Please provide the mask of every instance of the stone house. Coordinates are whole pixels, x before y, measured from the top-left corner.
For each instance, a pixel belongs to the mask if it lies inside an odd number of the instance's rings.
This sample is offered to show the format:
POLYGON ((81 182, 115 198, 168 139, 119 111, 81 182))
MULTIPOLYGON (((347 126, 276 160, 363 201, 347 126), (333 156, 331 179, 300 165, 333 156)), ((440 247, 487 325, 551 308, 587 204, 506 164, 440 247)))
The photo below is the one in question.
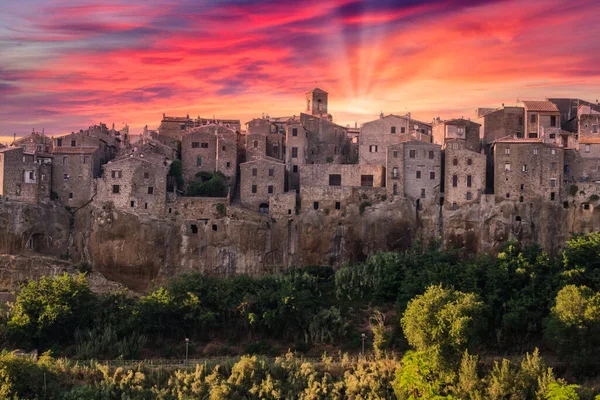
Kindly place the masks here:
POLYGON ((576 98, 551 98, 546 100, 551 102, 556 106, 560 113, 561 128, 574 133, 578 133, 578 122, 579 110, 581 106, 588 106, 592 111, 600 112, 600 105, 596 99, 596 103, 576 98))
MULTIPOLYGON (((484 148, 489 150, 494 141, 507 137, 513 137, 522 138, 524 130, 524 111, 523 107, 503 106, 502 107, 488 112, 483 115, 480 120, 482 127, 482 144, 484 148)), ((485 154, 489 154, 487 150, 485 154)))
POLYGON ((20 201, 36 204, 40 202, 49 200, 50 196, 51 175, 51 164, 44 162, 34 162, 33 156, 29 157, 23 153, 24 147, 5 147, 0 149, 0 197, 7 198, 11 200, 20 201))
POLYGON ((138 152, 123 156, 111 161, 103 166, 103 173, 97 184, 97 193, 94 201, 101 202, 110 202, 119 210, 141 214, 147 214, 158 217, 165 214, 167 197, 167 175, 171 160, 157 154, 138 152))
POLYGON ((249 161, 265 157, 269 157, 281 160, 284 160, 285 140, 285 128, 281 128, 279 124, 272 122, 266 118, 258 118, 252 120, 247 123, 247 132, 245 136, 246 142, 246 160, 249 161))
POLYGON ((462 141, 452 142, 452 141, 447 144, 444 153, 444 188, 443 186, 445 208, 454 210, 463 205, 479 202, 486 189, 486 158, 485 154, 475 152, 465 149, 462 141))
POLYGON ((181 151, 183 170, 183 174, 186 186, 195 180, 197 173, 202 172, 210 172, 208 173, 220 172, 226 176, 230 188, 235 188, 236 183, 237 165, 238 156, 237 147, 237 136, 234 130, 223 125, 204 125, 191 130, 183 136, 181 151))
POLYGON ((387 157, 387 146, 409 141, 416 140, 422 141, 427 143, 431 143, 431 125, 412 119, 410 113, 405 116, 399 116, 391 114, 386 116, 381 115, 379 119, 364 123, 360 133, 359 156, 359 162, 369 164, 385 165, 387 157))
POLYGON ((332 116, 328 112, 328 93, 319 88, 316 88, 306 93, 306 114, 307 114, 332 121, 332 116))
POLYGON ((301 166, 307 164, 308 136, 308 131, 300 122, 300 118, 294 118, 289 121, 286 128, 286 140, 285 140, 287 148, 285 155, 285 161, 288 180, 288 186, 290 190, 295 190, 300 188, 300 170, 301 166))
POLYGON ((240 199, 242 203, 264 213, 268 213, 270 201, 272 197, 284 193, 285 189, 285 165, 281 160, 265 157, 240 164, 240 199))
POLYGON ((103 123, 89 127, 87 130, 80 130, 79 132, 73 133, 59 137, 53 138, 53 147, 67 148, 80 147, 88 148, 93 147, 97 148, 96 156, 98 164, 96 173, 100 174, 100 166, 114 158, 117 154, 119 149, 119 140, 113 135, 114 131, 109 131, 103 123))
MULTIPOLYGON (((340 164, 349 162, 350 157, 350 140, 347 135, 347 128, 336 124, 327 119, 307 114, 300 113, 300 123, 306 130, 308 134, 305 138, 306 142, 305 146, 306 150, 305 156, 306 164, 315 164, 336 163, 340 164)), ((292 146, 287 145, 287 151, 294 151, 292 146)))
POLYGON ((189 114, 185 117, 176 117, 166 116, 163 112, 163 116, 158 131, 159 135, 168 138, 176 139, 178 141, 182 141, 184 135, 191 129, 207 125, 222 125, 227 128, 234 130, 234 132, 241 132, 241 125, 240 120, 232 119, 216 119, 202 118, 199 116, 194 119, 190 118, 189 114))
POLYGON ((552 144, 544 143, 542 139, 534 138, 521 139, 511 138, 497 140, 493 145, 494 161, 494 191, 497 201, 506 200, 528 202, 534 199, 539 198, 549 201, 560 201, 563 184, 564 151, 562 147, 552 144))
POLYGON ((566 148, 577 148, 577 143, 576 136, 571 132, 561 129, 561 113, 555 104, 547 100, 542 101, 520 101, 519 105, 523 106, 524 110, 525 131, 527 138, 541 138, 547 143, 556 144, 566 148))
POLYGON ((33 131, 32 133, 24 137, 19 138, 14 140, 11 146, 16 146, 24 148, 24 152, 29 154, 40 153, 49 154, 52 146, 52 139, 38 132, 33 131))
POLYGON ((386 171, 386 179, 387 197, 391 200, 398 198, 408 198, 419 206, 439 202, 440 187, 442 178, 441 146, 437 144, 413 141, 388 146, 387 150, 386 171))
POLYGON ((57 198, 65 205, 75 208, 81 207, 91 200, 95 192, 95 183, 94 179, 100 176, 102 163, 101 156, 102 152, 98 147, 70 146, 55 146, 52 151, 53 160, 52 165, 52 190, 57 198))
POLYGON ((471 151, 479 152, 481 147, 480 132, 481 125, 473 121, 461 118, 460 119, 444 120, 437 118, 434 122, 432 129, 433 143, 440 145, 444 148, 447 141, 452 140, 464 141, 464 148, 471 151))

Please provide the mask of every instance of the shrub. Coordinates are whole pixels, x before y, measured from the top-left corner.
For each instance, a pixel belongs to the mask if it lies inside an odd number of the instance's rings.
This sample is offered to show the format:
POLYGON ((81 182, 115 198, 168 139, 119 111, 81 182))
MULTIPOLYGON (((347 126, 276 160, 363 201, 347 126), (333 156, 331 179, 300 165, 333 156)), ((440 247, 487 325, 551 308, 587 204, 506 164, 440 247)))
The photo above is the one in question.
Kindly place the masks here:
POLYGON ((226 206, 222 203, 217 203, 216 205, 216 209, 218 213, 222 216, 225 216, 226 214, 226 206))
POLYGON ((569 192, 570 196, 575 197, 577 194, 579 190, 577 185, 573 184, 572 183, 569 187, 569 192))
POLYGON ((173 160, 169 168, 168 174, 168 176, 173 177, 174 177, 177 186, 180 190, 184 187, 183 170, 182 161, 180 160, 173 160))
POLYGON ((196 180, 188 185, 188 189, 186 193, 187 196, 217 197, 226 197, 226 189, 227 179, 222 173, 218 172, 212 174, 205 172, 201 172, 196 175, 196 180))
POLYGON ((366 201, 362 203, 361 203, 359 207, 360 215, 362 215, 366 208, 371 206, 372 204, 370 202, 366 201))

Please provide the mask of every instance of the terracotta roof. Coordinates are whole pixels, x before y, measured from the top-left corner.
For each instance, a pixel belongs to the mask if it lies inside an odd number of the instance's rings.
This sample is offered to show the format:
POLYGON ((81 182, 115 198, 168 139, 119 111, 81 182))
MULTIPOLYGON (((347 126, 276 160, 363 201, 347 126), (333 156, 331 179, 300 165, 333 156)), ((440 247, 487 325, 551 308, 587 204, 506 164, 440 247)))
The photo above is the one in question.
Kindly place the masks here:
POLYGON ((580 144, 600 144, 600 138, 580 138, 579 141, 580 144))
POLYGON ((66 154, 89 154, 93 153, 99 149, 96 147, 72 147, 62 146, 60 147, 56 147, 55 146, 51 153, 66 154))
POLYGON ((554 112, 558 113, 559 111, 555 104, 549 101, 521 101, 527 110, 527 111, 542 112, 554 112))
POLYGON ((543 143, 543 140, 538 138, 503 138, 495 141, 493 142, 496 143, 518 143, 516 144, 523 143, 543 143))

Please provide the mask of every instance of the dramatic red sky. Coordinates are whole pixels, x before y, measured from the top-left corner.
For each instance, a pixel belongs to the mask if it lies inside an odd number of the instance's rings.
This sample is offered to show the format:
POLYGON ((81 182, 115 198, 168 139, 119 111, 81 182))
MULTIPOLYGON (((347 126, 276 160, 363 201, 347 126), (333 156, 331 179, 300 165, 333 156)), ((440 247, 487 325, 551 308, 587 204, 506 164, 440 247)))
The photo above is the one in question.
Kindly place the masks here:
POLYGON ((304 93, 316 86, 329 92, 330 111, 339 124, 360 123, 376 118, 382 109, 385 113, 411 113, 415 118, 427 121, 436 116, 446 118, 472 115, 475 108, 514 104, 516 100, 552 97, 579 97, 590 100, 600 99, 600 1, 596 0, 460 0, 402 1, 308 0, 304 1, 244 0, 18 0, 3 0, 0 5, 0 141, 5 142, 8 136, 27 134, 34 128, 56 136, 100 122, 130 125, 136 134, 147 124, 156 129, 163 114, 239 118, 244 122, 265 112, 273 116, 298 114, 304 108, 304 93))

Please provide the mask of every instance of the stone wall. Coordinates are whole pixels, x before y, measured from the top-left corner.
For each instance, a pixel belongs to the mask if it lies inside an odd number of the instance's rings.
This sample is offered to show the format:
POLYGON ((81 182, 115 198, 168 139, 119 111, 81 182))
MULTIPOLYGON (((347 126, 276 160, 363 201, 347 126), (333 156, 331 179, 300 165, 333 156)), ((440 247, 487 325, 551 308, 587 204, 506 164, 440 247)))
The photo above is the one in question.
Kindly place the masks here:
POLYGON ((328 162, 335 163, 343 163, 348 161, 350 156, 350 141, 347 135, 346 128, 333 123, 327 119, 313 116, 302 113, 300 116, 300 123, 308 130, 308 138, 306 158, 306 163, 311 164, 323 164, 328 162))
POLYGON ((285 175, 285 167, 284 163, 278 160, 265 158, 247 162, 240 165, 240 181, 240 200, 247 205, 253 207, 258 211, 258 207, 262 204, 268 205, 272 196, 284 193, 285 175))
POLYGON ((445 150, 445 172, 444 201, 445 207, 453 209, 471 203, 477 203, 481 201, 481 196, 485 193, 486 183, 485 179, 486 175, 486 156, 466 149, 454 149, 453 146, 447 146, 445 150))
POLYGON ((288 124, 286 132, 286 152, 285 157, 289 188, 291 190, 299 189, 300 185, 300 170, 307 161, 308 139, 308 132, 299 121, 294 121, 288 124))
POLYGON ((53 151, 52 178, 52 190, 57 195, 59 200, 65 205, 74 208, 78 208, 90 201, 95 191, 94 170, 98 165, 98 154, 96 148, 73 147, 74 148, 59 148, 55 147, 53 151))
POLYGON ((404 174, 403 185, 404 196, 414 202, 418 201, 420 205, 425 204, 439 204, 439 200, 440 186, 442 178, 441 173, 441 146, 436 144, 431 144, 415 141, 403 143, 403 170, 404 174))
POLYGON ((524 111, 523 107, 505 107, 488 114, 484 116, 482 125, 483 135, 483 145, 486 146, 490 145, 496 140, 509 136, 518 136, 523 137, 524 127, 523 125, 524 111))
POLYGON ((363 209, 367 204, 372 205, 381 202, 385 200, 386 192, 385 187, 374 187, 368 188, 364 187, 334 186, 321 186, 309 187, 304 186, 300 189, 301 213, 317 211, 333 217, 338 216, 346 215, 350 208, 359 209, 361 204, 364 204, 363 209))
POLYGON ((358 187, 365 186, 380 187, 385 185, 385 168, 381 165, 353 164, 312 164, 303 166, 300 172, 301 187, 306 188, 322 186, 337 186, 358 187), (367 183, 372 181, 372 185, 367 183))

